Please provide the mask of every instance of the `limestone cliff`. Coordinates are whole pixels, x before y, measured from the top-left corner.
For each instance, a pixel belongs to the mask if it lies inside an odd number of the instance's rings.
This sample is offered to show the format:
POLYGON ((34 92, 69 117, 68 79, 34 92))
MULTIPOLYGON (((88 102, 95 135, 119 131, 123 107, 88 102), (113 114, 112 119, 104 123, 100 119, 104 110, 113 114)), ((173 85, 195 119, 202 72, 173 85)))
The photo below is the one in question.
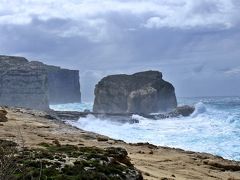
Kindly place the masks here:
POLYGON ((48 78, 48 95, 50 104, 56 104, 73 103, 77 103, 81 102, 80 82, 79 81, 79 71, 77 70, 73 70, 63 69, 59 67, 55 66, 46 65, 40 62, 36 61, 33 61, 29 63, 31 66, 44 68, 46 70, 48 78))
POLYGON ((22 57, 6 56, 0 56, 0 104, 2 105, 17 106, 38 109, 49 109, 49 103, 59 103, 76 102, 80 102, 81 99, 80 88, 78 71, 75 71, 64 69, 59 68, 61 67, 49 66, 37 61, 30 62, 26 59, 22 57))
POLYGON ((155 71, 145 71, 147 72, 142 72, 131 75, 124 75, 126 74, 108 76, 104 78, 97 84, 95 89, 94 112, 105 113, 141 113, 146 114, 155 112, 168 111, 176 108, 177 104, 174 87, 170 83, 163 80, 162 77, 162 73, 155 71))
POLYGON ((50 83, 49 84, 49 100, 51 104, 67 103, 71 103, 80 102, 81 100, 80 86, 79 79, 79 71, 77 70, 60 69, 59 67, 51 68, 50 69, 48 65, 47 72, 48 70, 48 79, 50 83))

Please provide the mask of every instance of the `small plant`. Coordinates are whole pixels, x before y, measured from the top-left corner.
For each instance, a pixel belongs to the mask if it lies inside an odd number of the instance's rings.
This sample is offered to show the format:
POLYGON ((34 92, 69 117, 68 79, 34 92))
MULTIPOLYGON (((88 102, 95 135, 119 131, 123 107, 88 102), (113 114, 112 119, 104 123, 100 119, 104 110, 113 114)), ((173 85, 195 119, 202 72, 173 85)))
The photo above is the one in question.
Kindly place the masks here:
POLYGON ((44 143, 40 143, 41 148, 35 149, 29 149, 25 148, 20 150, 15 142, 1 140, 0 147, 1 155, 0 176, 0 180, 43 180, 47 179, 56 180, 72 180, 76 179, 81 180, 85 179, 92 180, 96 179, 115 180, 119 180, 132 179, 141 180, 142 178, 141 174, 135 169, 128 158, 126 150, 121 148, 110 148, 102 149, 95 147, 79 147, 71 145, 55 145, 44 143))
POLYGON ((4 140, 0 140, 0 180, 5 180, 12 179, 13 174, 18 170, 18 167, 17 165, 18 157, 15 155, 19 153, 17 148, 17 144, 13 142, 4 140))

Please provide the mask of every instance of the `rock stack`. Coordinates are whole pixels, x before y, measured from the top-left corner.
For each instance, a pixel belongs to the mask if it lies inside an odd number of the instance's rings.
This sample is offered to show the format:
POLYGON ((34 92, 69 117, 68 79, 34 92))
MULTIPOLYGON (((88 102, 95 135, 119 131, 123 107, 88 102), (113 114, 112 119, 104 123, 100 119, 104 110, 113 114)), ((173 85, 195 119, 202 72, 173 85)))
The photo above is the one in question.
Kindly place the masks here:
POLYGON ((175 94, 175 90, 172 84, 162 79, 162 73, 157 71, 144 71, 146 72, 141 72, 130 75, 122 74, 118 75, 114 75, 108 76, 104 78, 96 85, 95 90, 95 95, 94 106, 93 111, 99 113, 131 113, 146 114, 158 112, 167 112, 172 110, 177 107, 177 102, 175 94))

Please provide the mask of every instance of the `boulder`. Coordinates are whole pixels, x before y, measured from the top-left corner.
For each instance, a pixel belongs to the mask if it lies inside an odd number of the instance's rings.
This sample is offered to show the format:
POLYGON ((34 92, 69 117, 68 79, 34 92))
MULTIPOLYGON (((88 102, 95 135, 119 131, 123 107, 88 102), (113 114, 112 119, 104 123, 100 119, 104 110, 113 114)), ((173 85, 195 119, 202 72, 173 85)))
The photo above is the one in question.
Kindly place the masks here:
POLYGON ((195 107, 194 106, 182 105, 184 106, 180 106, 176 108, 170 112, 161 114, 156 114, 144 115, 142 115, 146 118, 158 120, 160 119, 173 118, 177 117, 184 116, 184 117, 189 116, 195 111, 195 107))
POLYGON ((162 73, 157 71, 144 71, 146 72, 141 72, 130 75, 121 74, 108 76, 104 78, 96 85, 95 90, 95 97, 93 111, 99 113, 132 113, 145 114, 157 112, 165 112, 170 111, 177 107, 177 102, 175 94, 175 90, 172 84, 162 79, 162 73))
POLYGON ((175 109, 173 113, 178 114, 176 115, 188 116, 192 114, 195 110, 194 106, 182 105, 184 106, 180 106, 175 109))
POLYGON ((7 112, 7 111, 3 109, 0 109, 0 122, 7 122, 8 120, 7 116, 6 118, 7 112))

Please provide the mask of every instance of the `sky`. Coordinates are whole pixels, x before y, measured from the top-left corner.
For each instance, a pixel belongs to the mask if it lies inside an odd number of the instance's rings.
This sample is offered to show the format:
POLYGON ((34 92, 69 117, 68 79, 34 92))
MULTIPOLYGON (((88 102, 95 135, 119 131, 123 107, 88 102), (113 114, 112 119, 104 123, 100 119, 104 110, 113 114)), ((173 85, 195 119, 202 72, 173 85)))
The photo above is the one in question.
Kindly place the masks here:
POLYGON ((130 74, 135 72, 147 70, 157 70, 163 72, 163 78, 174 85, 177 97, 214 96, 240 96, 240 0, 234 0, 107 0, 0 0, 0 54, 23 56, 30 60, 38 60, 48 64, 61 66, 65 68, 76 69, 80 70, 80 81, 83 101, 92 101, 95 84, 105 75, 124 73, 130 74))

